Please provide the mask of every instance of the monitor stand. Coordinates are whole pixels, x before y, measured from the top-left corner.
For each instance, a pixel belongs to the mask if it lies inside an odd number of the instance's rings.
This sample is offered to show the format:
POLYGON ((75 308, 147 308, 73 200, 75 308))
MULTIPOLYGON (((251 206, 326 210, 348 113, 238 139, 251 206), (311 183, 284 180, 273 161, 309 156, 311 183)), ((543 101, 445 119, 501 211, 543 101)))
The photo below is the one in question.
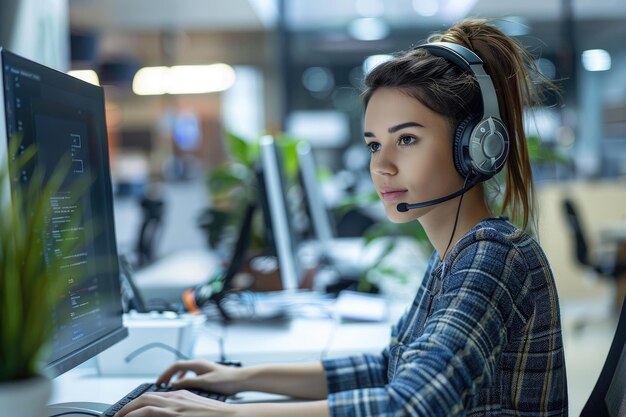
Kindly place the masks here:
POLYGON ((109 404, 93 402, 65 402, 63 403, 51 404, 47 406, 46 413, 46 417, 54 417, 58 416, 69 417, 101 416, 104 411, 108 409, 111 405, 109 404))

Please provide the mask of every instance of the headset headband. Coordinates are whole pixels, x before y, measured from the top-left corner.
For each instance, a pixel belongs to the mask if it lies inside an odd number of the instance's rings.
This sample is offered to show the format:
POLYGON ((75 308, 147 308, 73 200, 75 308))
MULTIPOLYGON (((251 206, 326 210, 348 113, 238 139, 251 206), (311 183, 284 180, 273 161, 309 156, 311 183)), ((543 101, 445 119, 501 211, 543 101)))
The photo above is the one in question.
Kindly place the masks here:
POLYGON ((500 118, 498 102, 493 83, 489 75, 485 71, 482 59, 472 51, 458 44, 447 42, 437 42, 424 44, 416 47, 428 50, 432 55, 441 57, 456 65, 474 76, 477 80, 482 101, 482 115, 470 115, 459 123, 454 133, 453 148, 454 163, 457 170, 462 177, 467 178, 473 173, 480 176, 484 180, 490 178, 502 169, 506 161, 509 145, 509 135, 506 127, 500 118))
POLYGON ((435 43, 428 43, 417 46, 415 49, 422 48, 427 50, 432 54, 443 58, 455 64, 475 76, 479 85, 483 104, 483 110, 482 119, 490 117, 500 118, 498 102, 493 83, 490 77, 485 71, 483 61, 479 56, 469 49, 457 44, 449 42, 437 42, 435 43))

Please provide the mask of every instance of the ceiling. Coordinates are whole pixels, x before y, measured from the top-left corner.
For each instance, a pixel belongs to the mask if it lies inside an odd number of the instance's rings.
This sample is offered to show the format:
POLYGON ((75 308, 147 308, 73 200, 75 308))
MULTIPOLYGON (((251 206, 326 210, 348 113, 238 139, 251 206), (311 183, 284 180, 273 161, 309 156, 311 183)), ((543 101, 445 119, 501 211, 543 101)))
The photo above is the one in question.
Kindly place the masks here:
MULTIPOLYGON (((619 52, 626 61, 626 0, 621 0, 69 0, 71 33, 91 35, 96 41, 94 47, 84 49, 97 50, 95 62, 73 63, 74 67, 84 65, 93 68, 108 62, 132 62, 127 71, 131 78, 139 65, 166 65, 223 62, 233 65, 254 65, 263 69, 267 78, 266 83, 268 120, 279 123, 281 103, 286 103, 283 107, 306 108, 314 104, 294 103, 301 85, 299 81, 305 69, 312 66, 326 66, 336 72, 336 85, 348 85, 347 77, 351 70, 360 66, 366 56, 404 49, 424 40, 429 33, 443 30, 453 22, 467 16, 503 18, 519 22, 513 28, 527 27, 529 32, 519 39, 536 54, 575 69, 560 73, 573 86, 576 81, 575 72, 580 52, 585 49, 600 48, 619 52), (382 18, 389 27, 391 33, 386 38, 372 41, 358 40, 348 34, 347 28, 352 21, 369 14, 382 18), (438 11, 431 16, 421 15, 415 10, 429 5, 438 7, 438 11), (277 27, 278 13, 282 2, 287 32, 277 27), (291 48, 280 49, 284 33, 291 48)), ((171 102, 182 98, 152 99, 134 97, 128 87, 114 87, 108 95, 128 104, 121 113, 130 120, 134 110, 143 114, 134 118, 142 123, 151 120, 154 108, 168 106, 171 102)), ((205 108, 207 100, 214 100, 214 109, 220 109, 214 96, 204 96, 196 107, 205 108)))
MULTIPOLYGON (((289 47, 286 55, 280 55, 281 33, 277 28, 278 0, 69 0, 71 32, 93 34, 97 41, 97 62, 73 63, 73 68, 81 65, 103 68, 103 63, 128 63, 127 78, 140 66, 223 62, 233 65, 253 65, 264 69, 273 79, 271 89, 290 79, 298 80, 302 71, 311 66, 325 66, 344 73, 361 64, 365 56, 405 49, 425 39, 430 32, 443 30, 454 21, 466 16, 505 18, 515 21, 513 29, 527 27, 530 32, 519 38, 534 53, 574 69, 560 72, 571 84, 575 83, 575 67, 579 53, 586 49, 601 48, 626 55, 626 0, 432 0, 283 0, 289 47), (390 26, 390 35, 380 40, 364 41, 352 38, 346 29, 350 22, 369 13, 380 16, 390 26), (438 12, 431 16, 421 15, 415 11, 426 4, 438 5, 438 12), (566 4, 571 4, 571 20, 567 19, 566 4)), ((120 88, 121 96, 128 96, 129 88, 120 88)))
MULTIPOLYGON (((251 31, 272 28, 276 21, 277 0, 69 0, 72 26, 104 30, 130 30, 134 31, 174 29, 185 30, 216 30, 251 31)), ((450 22, 466 15, 493 17, 521 16, 532 21, 557 21, 563 13, 563 6, 568 1, 558 0, 535 0, 513 1, 491 0, 284 0, 288 25, 295 30, 311 29, 336 25, 343 25, 361 13, 383 13, 383 17, 393 26, 417 25, 450 22), (421 3, 435 5, 437 11, 433 16, 425 17, 415 12, 421 3)), ((622 0, 571 0, 574 18, 578 20, 619 19, 626 17, 626 2, 622 0)))
POLYGON ((259 30, 264 28, 261 19, 249 0, 104 0, 69 0, 71 25, 75 29, 106 31, 129 31, 134 32, 164 30, 229 30, 233 31, 250 30, 259 30))
MULTIPOLYGON (((230 63, 245 63, 248 56, 251 64, 259 62, 267 41, 271 42, 277 20, 278 0, 69 0, 71 31, 98 33, 102 56, 121 55, 131 56, 143 63, 157 64, 163 57, 188 62, 221 58, 230 63), (173 40, 178 52, 174 55, 164 53, 163 39, 173 40)), ((547 49, 558 48, 563 38, 565 0, 528 0, 518 1, 484 0, 283 0, 287 25, 295 43, 300 37, 302 60, 310 53, 331 54, 332 58, 342 59, 342 53, 371 53, 367 51, 391 51, 405 46, 403 36, 418 41, 429 32, 440 29, 464 16, 518 17, 522 26, 527 24, 533 37, 544 43, 547 49), (345 26, 365 13, 381 16, 394 32, 385 40, 374 42, 356 41, 348 36, 345 26), (438 12, 431 16, 421 16, 415 9, 428 4, 438 6, 438 12)), ((571 0, 575 40, 580 48, 603 47, 607 49, 621 47, 626 39, 626 0, 571 0)))

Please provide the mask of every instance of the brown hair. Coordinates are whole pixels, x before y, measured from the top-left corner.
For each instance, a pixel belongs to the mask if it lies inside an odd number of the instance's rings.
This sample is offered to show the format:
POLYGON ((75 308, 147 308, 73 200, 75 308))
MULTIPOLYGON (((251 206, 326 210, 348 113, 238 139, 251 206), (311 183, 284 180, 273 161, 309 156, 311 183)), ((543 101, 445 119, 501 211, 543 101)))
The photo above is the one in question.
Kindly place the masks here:
MULTIPOLYGON (((506 185, 501 211, 508 213, 513 219, 521 222, 522 227, 526 228, 530 219, 534 219, 534 187, 523 122, 523 108, 539 103, 541 90, 534 85, 555 89, 554 85, 539 73, 532 58, 522 46, 485 19, 467 19, 453 26, 443 33, 431 35, 427 41, 432 42, 446 41, 461 45, 473 51, 483 60, 485 70, 492 79, 498 100, 501 118, 507 127, 510 136, 509 153, 506 164, 506 185)), ((383 87, 397 88, 418 100, 430 109, 448 118, 453 128, 470 115, 481 112, 482 101, 476 78, 443 58, 434 56, 424 49, 416 48, 396 55, 393 59, 374 68, 366 77, 363 98, 365 108, 376 89, 383 87)))

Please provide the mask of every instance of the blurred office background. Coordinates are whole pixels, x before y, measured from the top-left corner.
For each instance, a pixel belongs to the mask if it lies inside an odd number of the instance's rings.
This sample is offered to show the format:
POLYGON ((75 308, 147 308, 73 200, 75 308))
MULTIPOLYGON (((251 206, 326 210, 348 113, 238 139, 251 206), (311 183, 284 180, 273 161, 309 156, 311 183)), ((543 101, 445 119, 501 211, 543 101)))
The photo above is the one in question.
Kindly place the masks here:
POLYGON ((150 218, 159 219, 154 237, 149 236, 147 264, 180 251, 206 247, 206 237, 197 219, 211 202, 205 175, 230 158, 225 139, 227 131, 251 141, 268 132, 308 140, 312 144, 319 169, 326 172, 322 186, 324 200, 335 217, 340 235, 355 235, 383 216, 374 206, 357 206, 349 220, 337 209, 346 197, 371 190, 367 172, 368 154, 362 143, 362 111, 359 96, 363 75, 391 52, 406 49, 425 40, 427 35, 467 16, 502 18, 496 23, 527 46, 537 58, 537 64, 545 76, 558 81, 564 92, 560 106, 535 109, 534 117, 528 119, 540 211, 539 236, 551 262, 562 301, 568 353, 572 410, 577 414, 599 372, 612 336, 615 298, 619 285, 612 275, 620 261, 626 235, 626 5, 623 0, 529 0, 511 3, 497 0, 87 0, 2 0, 0 7, 0 44, 16 53, 102 85, 105 90, 119 249, 126 254, 136 252, 142 228, 150 218), (184 65, 202 66, 178 72, 162 68, 184 65), (575 211, 566 214, 566 200, 575 211), (572 217, 582 226, 572 227, 572 217))

